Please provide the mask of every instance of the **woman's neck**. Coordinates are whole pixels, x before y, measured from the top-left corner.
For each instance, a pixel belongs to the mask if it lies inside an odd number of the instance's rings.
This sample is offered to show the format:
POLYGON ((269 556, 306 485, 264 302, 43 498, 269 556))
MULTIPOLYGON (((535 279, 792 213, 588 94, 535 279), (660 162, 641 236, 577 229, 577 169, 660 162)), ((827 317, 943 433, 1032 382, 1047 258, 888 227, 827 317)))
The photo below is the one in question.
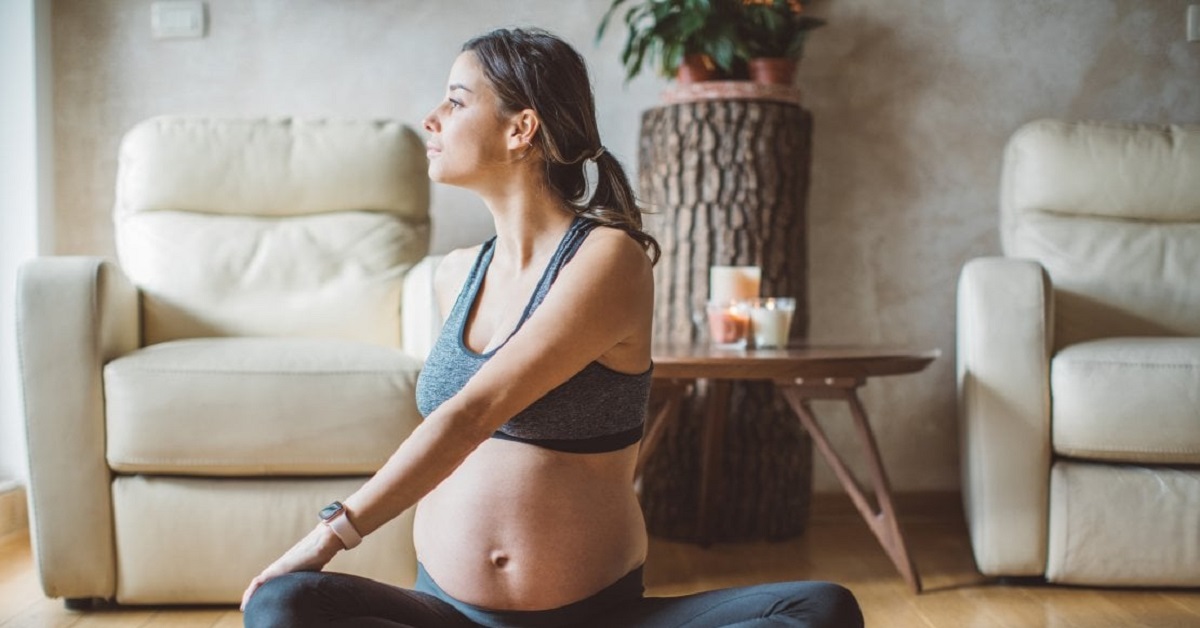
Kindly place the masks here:
POLYGON ((524 185, 514 185, 500 193, 485 195, 483 199, 493 217, 497 237, 495 256, 500 258, 505 266, 521 270, 540 263, 551 255, 575 217, 565 202, 544 185, 526 181, 524 185))

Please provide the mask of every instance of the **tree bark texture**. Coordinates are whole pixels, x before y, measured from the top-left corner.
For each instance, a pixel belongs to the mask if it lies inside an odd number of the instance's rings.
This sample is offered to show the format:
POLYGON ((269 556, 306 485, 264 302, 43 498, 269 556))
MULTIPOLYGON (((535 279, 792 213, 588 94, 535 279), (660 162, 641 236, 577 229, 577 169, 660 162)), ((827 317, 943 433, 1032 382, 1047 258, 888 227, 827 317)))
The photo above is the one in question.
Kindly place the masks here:
MULTIPOLYGON (((708 269, 714 265, 754 265, 762 268, 761 296, 794 297, 797 303, 791 338, 805 338, 808 329, 806 219, 811 143, 811 114, 796 104, 756 100, 713 100, 668 104, 643 113, 639 150, 639 188, 648 211, 646 227, 659 240, 663 255, 654 272, 656 285, 654 330, 656 341, 680 344, 708 342, 704 307, 708 296, 708 269)), ((684 402, 676 425, 646 464, 642 486, 643 506, 651 533, 681 540, 722 541, 777 540, 803 533, 811 491, 812 443, 771 382, 735 382, 731 390, 722 467, 715 472, 722 484, 708 524, 708 539, 696 539, 701 427, 710 386, 701 380, 684 402)))

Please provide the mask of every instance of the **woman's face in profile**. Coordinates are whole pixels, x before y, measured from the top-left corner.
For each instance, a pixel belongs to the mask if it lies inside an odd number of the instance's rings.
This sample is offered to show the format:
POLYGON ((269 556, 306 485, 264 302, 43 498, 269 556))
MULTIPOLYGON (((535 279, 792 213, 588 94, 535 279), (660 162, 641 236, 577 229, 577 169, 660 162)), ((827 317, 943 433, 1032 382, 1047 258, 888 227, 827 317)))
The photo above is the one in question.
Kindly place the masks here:
POLYGON ((509 162, 509 150, 507 141, 508 119, 501 112, 497 95, 482 70, 474 52, 466 51, 459 55, 451 68, 447 84, 445 99, 426 116, 423 126, 430 136, 426 144, 429 163, 428 171, 431 181, 467 187, 481 177, 509 162))

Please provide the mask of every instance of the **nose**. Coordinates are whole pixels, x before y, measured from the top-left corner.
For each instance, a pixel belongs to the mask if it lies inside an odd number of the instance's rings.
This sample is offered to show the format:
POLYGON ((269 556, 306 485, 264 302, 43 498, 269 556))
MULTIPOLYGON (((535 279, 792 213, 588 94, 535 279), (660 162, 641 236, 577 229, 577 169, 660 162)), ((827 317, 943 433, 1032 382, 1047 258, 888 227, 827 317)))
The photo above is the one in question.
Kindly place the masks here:
POLYGON ((427 132, 436 133, 440 128, 440 124, 437 119, 436 112, 437 114, 437 109, 435 108, 426 115, 422 122, 422 126, 427 132))

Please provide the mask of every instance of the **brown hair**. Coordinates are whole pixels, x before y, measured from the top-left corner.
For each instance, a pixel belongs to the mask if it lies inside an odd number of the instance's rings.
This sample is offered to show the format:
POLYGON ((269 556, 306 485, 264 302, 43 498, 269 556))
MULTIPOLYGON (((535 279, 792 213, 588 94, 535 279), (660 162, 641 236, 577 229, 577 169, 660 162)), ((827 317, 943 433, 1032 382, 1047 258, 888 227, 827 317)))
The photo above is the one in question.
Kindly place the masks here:
POLYGON ((584 60, 574 48, 560 38, 540 29, 498 29, 471 39, 463 47, 462 51, 472 51, 497 93, 506 114, 532 108, 541 120, 540 130, 533 140, 545 157, 547 183, 579 214, 600 224, 624 230, 640 244, 656 263, 660 253, 658 242, 642 229, 641 213, 622 164, 602 146, 596 121, 594 98, 584 60), (594 192, 587 198, 588 185, 585 166, 590 159, 596 163, 598 175, 594 192))

